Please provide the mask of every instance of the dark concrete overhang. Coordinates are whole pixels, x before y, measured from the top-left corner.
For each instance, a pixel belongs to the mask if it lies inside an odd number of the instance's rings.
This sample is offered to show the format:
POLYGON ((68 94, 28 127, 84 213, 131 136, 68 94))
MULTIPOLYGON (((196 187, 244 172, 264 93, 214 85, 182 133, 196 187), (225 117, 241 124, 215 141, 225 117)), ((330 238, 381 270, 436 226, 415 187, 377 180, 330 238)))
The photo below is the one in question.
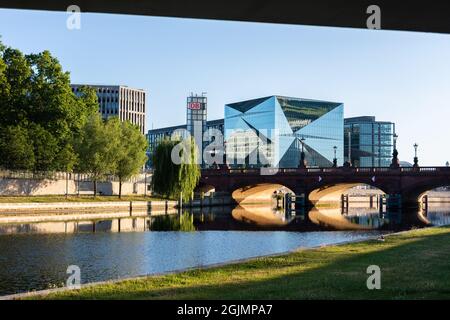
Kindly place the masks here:
POLYGON ((446 0, 411 1, 379 0, 299 0, 295 1, 281 0, 191 0, 187 1, 179 0, 37 0, 1 0, 0 8, 8 8, 65 11, 67 7, 74 4, 79 6, 82 12, 91 12, 191 18, 278 23, 322 26, 339 27, 366 28, 366 22, 369 15, 365 12, 370 5, 378 5, 381 10, 381 29, 388 30, 421 31, 425 32, 450 33, 450 1, 446 0))

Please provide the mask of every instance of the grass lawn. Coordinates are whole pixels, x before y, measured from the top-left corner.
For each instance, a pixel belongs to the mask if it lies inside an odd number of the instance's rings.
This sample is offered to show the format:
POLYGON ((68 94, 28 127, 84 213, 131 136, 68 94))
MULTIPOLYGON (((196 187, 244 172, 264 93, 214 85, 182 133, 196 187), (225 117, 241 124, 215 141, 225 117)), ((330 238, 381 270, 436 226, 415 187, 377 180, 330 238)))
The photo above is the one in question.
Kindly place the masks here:
POLYGON ((148 197, 140 196, 122 196, 122 200, 117 196, 98 196, 94 198, 92 195, 69 196, 66 200, 65 195, 59 196, 55 196, 0 196, 0 203, 39 203, 62 202, 91 202, 114 201, 147 201, 168 200, 162 198, 154 197, 146 196, 148 197))
POLYGON ((87 287, 81 289, 54 293, 44 297, 50 299, 364 299, 399 299, 450 298, 450 227, 417 230, 387 237, 384 242, 375 240, 343 245, 300 251, 282 256, 255 259, 248 262, 163 276, 148 277, 137 280, 128 280, 110 284, 87 287), (369 265, 378 265, 381 269, 381 290, 368 290, 366 286, 367 277, 366 270, 369 265))

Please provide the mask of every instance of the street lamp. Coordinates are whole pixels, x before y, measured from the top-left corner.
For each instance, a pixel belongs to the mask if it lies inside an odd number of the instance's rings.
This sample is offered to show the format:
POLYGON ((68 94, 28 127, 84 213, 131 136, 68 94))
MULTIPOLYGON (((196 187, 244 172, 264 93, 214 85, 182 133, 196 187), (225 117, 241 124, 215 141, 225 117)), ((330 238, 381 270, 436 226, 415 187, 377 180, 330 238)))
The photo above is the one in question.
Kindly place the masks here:
POLYGON ((305 140, 306 140, 303 135, 301 139, 300 138, 301 146, 301 156, 299 166, 299 168, 306 168, 306 164, 305 157, 304 148, 305 140))
POLYGON ((413 167, 417 167, 415 168, 419 167, 418 162, 417 151, 418 145, 416 142, 413 146, 415 150, 414 164, 413 167))
POLYGON ((343 167, 345 168, 349 168, 352 166, 351 155, 351 142, 352 132, 352 128, 349 128, 348 132, 347 133, 348 148, 347 149, 347 161, 344 162, 343 167))
POLYGON ((334 149, 334 153, 333 166, 335 169, 337 166, 337 146, 334 146, 333 149, 334 149))
POLYGON ((393 138, 394 148, 392 156, 392 161, 390 167, 393 168, 398 168, 400 167, 398 158, 397 143, 398 135, 395 133, 394 132, 393 138))

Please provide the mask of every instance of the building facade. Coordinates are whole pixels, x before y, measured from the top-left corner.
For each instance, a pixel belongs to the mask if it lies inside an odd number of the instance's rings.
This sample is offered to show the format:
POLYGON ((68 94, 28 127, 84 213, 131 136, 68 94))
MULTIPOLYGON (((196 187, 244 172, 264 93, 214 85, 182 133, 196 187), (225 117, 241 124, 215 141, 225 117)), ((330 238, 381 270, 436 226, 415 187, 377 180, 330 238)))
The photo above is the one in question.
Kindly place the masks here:
POLYGON ((345 161, 351 160, 351 164, 356 167, 387 167, 391 164, 394 145, 395 124, 391 122, 381 121, 376 121, 375 116, 364 116, 360 117, 346 118, 344 121, 344 135, 345 161))
POLYGON ((117 116, 122 122, 127 120, 138 126, 142 134, 145 134, 146 97, 146 92, 143 90, 120 85, 101 85, 79 84, 72 84, 71 86, 74 93, 78 95, 81 87, 85 86, 90 87, 95 89, 97 94, 99 105, 99 111, 103 119, 106 119, 112 116, 117 116))
MULTIPOLYGON (((147 167, 152 168, 152 156, 156 148, 161 141, 165 139, 169 139, 173 134, 178 135, 182 138, 186 137, 188 131, 190 135, 187 124, 186 125, 182 125, 163 128, 149 130, 147 134, 148 146, 148 158, 147 167)), ((206 121, 205 128, 203 136, 204 141, 203 145, 202 152, 206 145, 211 142, 212 138, 208 133, 210 129, 219 131, 223 136, 224 128, 224 119, 219 119, 217 120, 206 121)))
POLYGON ((343 146, 344 124, 343 115, 344 107, 343 103, 277 96, 259 98, 225 105, 225 117, 224 121, 227 164, 233 167, 258 167, 265 166, 269 167, 292 168, 298 167, 300 163, 300 152, 304 150, 306 162, 309 167, 331 167, 336 152, 337 165, 343 165, 343 146))

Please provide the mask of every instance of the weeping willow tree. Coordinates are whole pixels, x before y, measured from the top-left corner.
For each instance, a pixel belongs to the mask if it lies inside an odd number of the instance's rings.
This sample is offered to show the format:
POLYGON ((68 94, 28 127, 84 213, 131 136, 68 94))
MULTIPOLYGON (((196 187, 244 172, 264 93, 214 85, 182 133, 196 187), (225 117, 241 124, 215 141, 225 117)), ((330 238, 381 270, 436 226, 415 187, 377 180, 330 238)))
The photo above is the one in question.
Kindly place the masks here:
POLYGON ((197 163, 198 155, 198 150, 193 138, 181 141, 164 139, 157 147, 153 155, 153 166, 154 170, 152 180, 152 187, 154 192, 168 198, 178 199, 182 194, 183 201, 187 201, 191 198, 201 176, 200 167, 197 163))

